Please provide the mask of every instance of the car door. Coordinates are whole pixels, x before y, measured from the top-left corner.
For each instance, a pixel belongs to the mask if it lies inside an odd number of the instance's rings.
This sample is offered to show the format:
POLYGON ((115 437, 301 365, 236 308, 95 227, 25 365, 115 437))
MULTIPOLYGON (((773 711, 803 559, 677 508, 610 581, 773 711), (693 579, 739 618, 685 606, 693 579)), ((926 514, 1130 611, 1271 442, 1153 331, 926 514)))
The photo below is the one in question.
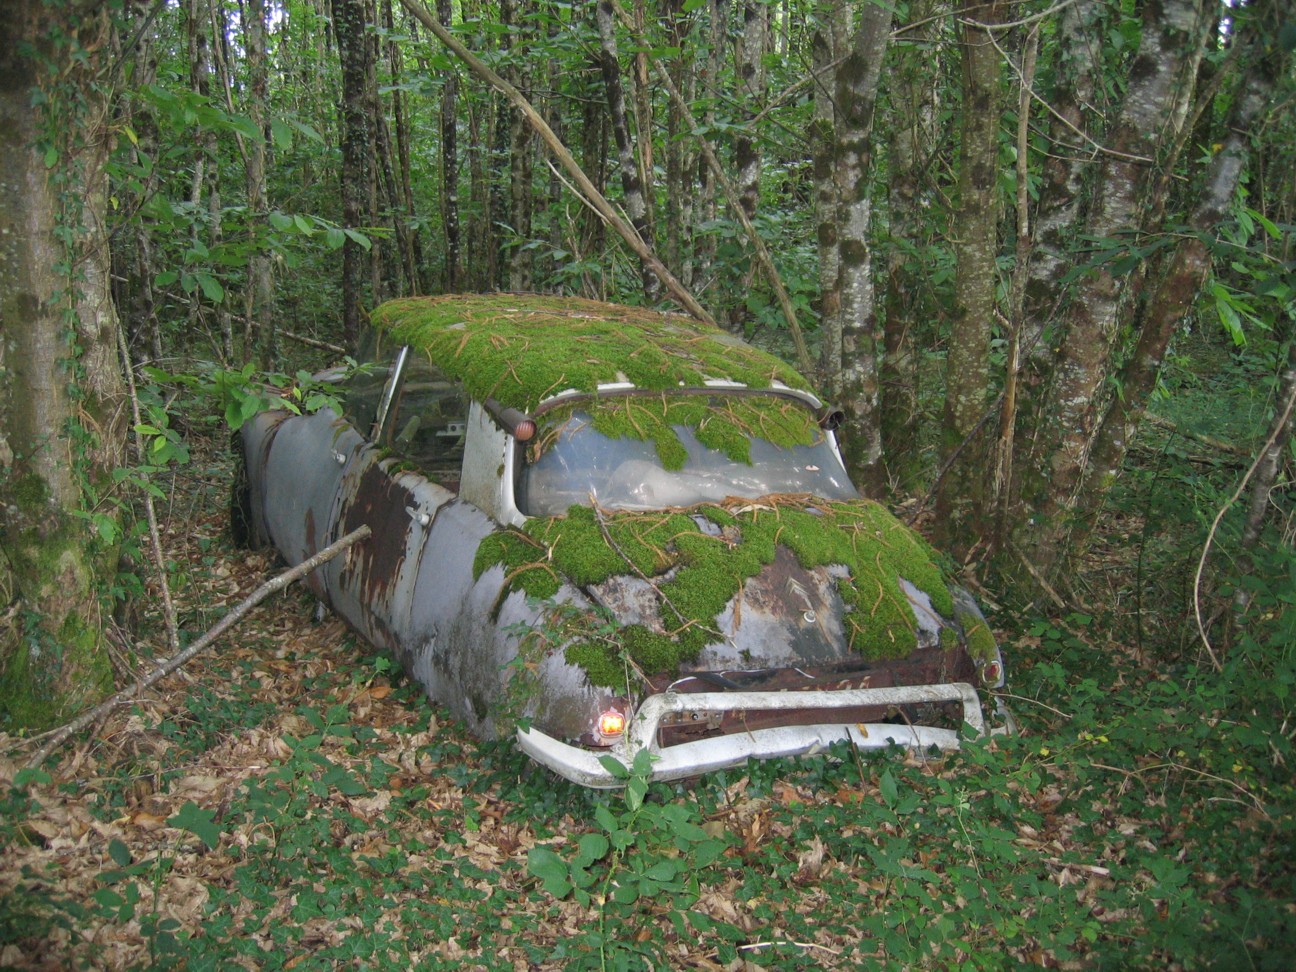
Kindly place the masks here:
POLYGON ((375 408, 370 389, 354 397, 348 388, 346 411, 352 422, 361 423, 373 416, 372 436, 342 469, 333 535, 337 538, 365 524, 373 531, 369 540, 324 567, 332 607, 373 643, 403 657, 411 651, 410 619, 415 577, 439 512, 457 499, 467 405, 462 389, 419 353, 402 352, 396 358, 375 408))

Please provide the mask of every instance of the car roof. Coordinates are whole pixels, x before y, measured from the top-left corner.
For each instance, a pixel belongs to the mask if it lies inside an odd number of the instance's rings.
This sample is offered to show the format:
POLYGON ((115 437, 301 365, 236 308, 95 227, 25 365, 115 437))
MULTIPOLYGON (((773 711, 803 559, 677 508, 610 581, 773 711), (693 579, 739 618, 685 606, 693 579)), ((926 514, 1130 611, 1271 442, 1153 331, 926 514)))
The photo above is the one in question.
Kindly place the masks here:
POLYGON ((370 321, 382 340, 420 350, 448 374, 462 381, 471 396, 482 401, 491 397, 506 407, 532 411, 542 402, 564 394, 609 391, 617 387, 669 392, 683 388, 736 386, 804 392, 811 405, 816 402, 808 382, 786 363, 725 331, 686 316, 571 297, 498 293, 481 295, 448 295, 400 299, 385 303, 371 312, 370 321))

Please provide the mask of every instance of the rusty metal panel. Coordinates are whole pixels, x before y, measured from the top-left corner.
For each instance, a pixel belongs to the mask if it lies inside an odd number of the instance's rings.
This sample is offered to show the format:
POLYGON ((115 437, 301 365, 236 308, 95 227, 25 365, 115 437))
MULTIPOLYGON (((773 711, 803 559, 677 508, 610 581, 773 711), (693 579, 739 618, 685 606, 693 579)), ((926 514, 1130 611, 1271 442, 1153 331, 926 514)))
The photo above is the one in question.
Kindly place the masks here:
POLYGON ((338 537, 366 524, 373 531, 368 541, 324 568, 334 608, 376 646, 398 653, 408 639, 415 576, 439 509, 454 499, 453 493, 415 473, 393 471, 393 459, 381 459, 379 450, 366 446, 347 467, 341 479, 339 502, 335 514, 338 537))

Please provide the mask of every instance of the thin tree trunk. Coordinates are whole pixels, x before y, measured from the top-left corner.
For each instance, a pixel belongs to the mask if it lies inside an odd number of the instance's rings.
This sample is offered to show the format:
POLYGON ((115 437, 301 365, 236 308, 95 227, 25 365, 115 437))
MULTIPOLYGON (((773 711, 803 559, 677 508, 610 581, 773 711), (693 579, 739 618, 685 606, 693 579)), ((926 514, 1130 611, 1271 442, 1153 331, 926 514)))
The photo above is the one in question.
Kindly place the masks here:
POLYGON ((847 470, 864 493, 879 496, 886 487, 880 433, 879 398, 879 359, 882 349, 872 272, 871 222, 872 132, 879 80, 892 17, 890 9, 871 5, 860 12, 849 54, 838 71, 836 87, 838 117, 836 154, 839 209, 838 225, 842 379, 838 402, 847 415, 843 441, 847 470))
MULTIPOLYGON (((600 39, 600 63, 607 95, 610 119, 617 148, 625 209, 631 223, 642 239, 651 246, 651 232, 647 221, 644 194, 633 144, 630 137, 615 35, 615 17, 611 0, 597 0, 596 17, 600 39)), ((641 264, 641 275, 645 296, 652 303, 660 298, 661 283, 650 267, 641 264)))
MULTIPOLYGON (((1210 159, 1189 225, 1195 233, 1182 238, 1166 261, 1153 296, 1142 308, 1135 348, 1120 376, 1121 394, 1113 398, 1098 430, 1076 506, 1081 516, 1074 525, 1070 543, 1084 543, 1144 413, 1147 401, 1155 388, 1170 341, 1183 320, 1188 317, 1211 270, 1212 257, 1205 241, 1229 214, 1247 160, 1254 131, 1273 94, 1281 67, 1276 47, 1263 48, 1264 41, 1251 36, 1250 43, 1256 48, 1224 127, 1225 140, 1210 159)), ((1252 8, 1253 15, 1266 5, 1263 0, 1252 8)))
MULTIPOLYGON (((365 225, 369 210, 368 190, 370 186, 364 27, 364 0, 331 0, 334 26, 342 72, 341 137, 342 156, 341 189, 344 228, 359 229, 365 225)), ((342 302, 343 343, 350 348, 356 348, 363 319, 363 284, 366 255, 360 244, 348 237, 343 245, 342 302)))
MULTIPOLYGON (((1099 401, 1107 379, 1118 330, 1134 305, 1128 301, 1129 281, 1118 276, 1109 260, 1082 277, 1066 310, 1063 338, 1047 400, 1040 411, 1049 418, 1040 430, 1034 468, 1017 468, 1024 479, 1022 499, 1028 510, 1016 512, 1018 550, 1051 583, 1066 566, 1077 500, 1100 418, 1099 401)), ((1085 233, 1091 238, 1113 240, 1147 229, 1142 216, 1161 211, 1162 201, 1153 190, 1165 193, 1167 185, 1149 165, 1176 136, 1172 120, 1182 117, 1181 103, 1190 91, 1200 53, 1200 0, 1166 0, 1145 6, 1141 47, 1129 70, 1130 83, 1102 167, 1085 233)))
MULTIPOLYGON (((666 256, 668 263, 676 268, 685 286, 692 286, 692 267, 691 212, 694 195, 691 176, 693 171, 683 137, 685 127, 681 107, 673 99, 666 115, 666 160, 665 215, 666 256)), ((687 89, 693 76, 693 59, 685 44, 689 31, 689 15, 683 11, 683 0, 666 0, 665 18, 669 46, 679 52, 670 62, 668 69, 674 84, 688 98, 687 89)))
POLYGON ((745 102, 744 113, 746 122, 736 138, 735 146, 738 186, 744 210, 749 218, 754 218, 758 207, 762 158, 757 134, 753 129, 754 120, 766 97, 766 76, 764 58, 769 42, 768 9, 766 3, 748 0, 743 5, 743 29, 736 56, 740 91, 745 102))
POLYGON ((996 301, 999 207, 997 193, 998 134, 1001 115, 1001 59, 990 32, 1003 18, 1006 6, 998 1, 966 9, 962 35, 963 91, 958 199, 954 228, 957 268, 953 319, 946 364, 946 396, 942 426, 942 455, 946 473, 936 487, 937 534, 956 557, 964 557, 979 539, 980 527, 987 522, 989 495, 983 418, 991 394, 990 345, 992 325, 998 311, 996 301))
POLYGON ((812 74, 814 89, 814 111, 810 134, 815 195, 816 236, 820 293, 820 350, 819 371, 820 385, 834 401, 840 396, 842 373, 842 345, 839 280, 838 198, 835 164, 835 64, 848 43, 849 9, 844 0, 819 0, 816 6, 815 27, 812 39, 812 74))
MULTIPOLYGON (((460 284, 460 241, 458 189, 457 112, 458 74, 452 70, 444 75, 440 115, 442 178, 442 211, 445 242, 445 288, 447 292, 457 292, 460 284)), ((437 17, 448 30, 452 24, 452 0, 437 0, 437 17)))
MULTIPOLYGON (((259 135, 248 140, 246 167, 246 185, 250 222, 255 228, 263 227, 268 220, 269 208, 266 185, 268 138, 266 111, 268 76, 265 28, 266 8, 265 0, 247 0, 244 25, 246 56, 249 76, 248 111, 259 135)), ((249 259, 247 292, 245 298, 245 315, 258 329, 261 366, 268 371, 276 370, 279 356, 277 340, 277 317, 273 308, 273 285, 269 253, 262 247, 254 246, 249 259)))
MULTIPOLYGON (((709 39, 704 88, 707 107, 703 119, 705 128, 712 131, 717 119, 716 107, 720 97, 720 77, 725 57, 728 14, 728 0, 711 0, 709 7, 709 39)), ((704 162, 700 162, 698 176, 699 187, 697 209, 699 223, 714 223, 718 210, 718 206, 714 183, 709 169, 704 162)), ((695 237, 695 275, 704 281, 711 276, 716 256, 716 236, 710 232, 695 237)))
POLYGON ((889 148, 888 216, 884 308, 884 353, 881 374, 881 436, 889 483, 903 495, 918 491, 926 471, 920 432, 924 420, 920 395, 919 348, 935 342, 934 325, 940 312, 933 298, 923 254, 929 250, 939 203, 931 187, 930 160, 945 148, 938 112, 945 57, 946 19, 936 15, 941 6, 934 0, 919 0, 909 6, 909 25, 893 46, 890 72, 891 135, 884 142, 889 148))
POLYGON ((516 109, 521 112, 557 161, 565 168, 587 200, 614 229, 639 258, 649 263, 671 295, 682 307, 699 320, 714 324, 714 320, 694 297, 687 291, 648 247, 629 224, 625 222, 596 188, 552 130, 516 88, 504 80, 436 22, 434 18, 415 0, 402 0, 406 7, 479 77, 506 96, 516 109))

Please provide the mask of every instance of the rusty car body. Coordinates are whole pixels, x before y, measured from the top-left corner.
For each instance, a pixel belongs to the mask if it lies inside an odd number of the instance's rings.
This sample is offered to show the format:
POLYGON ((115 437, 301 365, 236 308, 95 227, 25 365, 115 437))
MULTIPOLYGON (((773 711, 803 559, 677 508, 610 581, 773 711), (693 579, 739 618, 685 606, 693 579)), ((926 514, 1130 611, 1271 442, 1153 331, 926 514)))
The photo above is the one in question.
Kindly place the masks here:
POLYGON ((619 785, 602 756, 630 765, 640 749, 652 752, 654 779, 677 779, 763 757, 810 753, 846 739, 858 746, 958 747, 962 735, 1006 730, 1007 711, 982 705, 982 693, 1004 683, 1001 654, 971 596, 948 583, 927 545, 878 505, 859 498, 845 473, 832 431, 837 417, 792 369, 728 334, 678 316, 566 298, 495 294, 397 300, 375 310, 363 369, 325 375, 338 383, 344 414, 263 412, 241 430, 246 477, 239 507, 251 532, 296 564, 364 523, 373 536, 309 576, 314 593, 484 739, 513 732, 525 753, 569 779, 590 786, 619 785))

